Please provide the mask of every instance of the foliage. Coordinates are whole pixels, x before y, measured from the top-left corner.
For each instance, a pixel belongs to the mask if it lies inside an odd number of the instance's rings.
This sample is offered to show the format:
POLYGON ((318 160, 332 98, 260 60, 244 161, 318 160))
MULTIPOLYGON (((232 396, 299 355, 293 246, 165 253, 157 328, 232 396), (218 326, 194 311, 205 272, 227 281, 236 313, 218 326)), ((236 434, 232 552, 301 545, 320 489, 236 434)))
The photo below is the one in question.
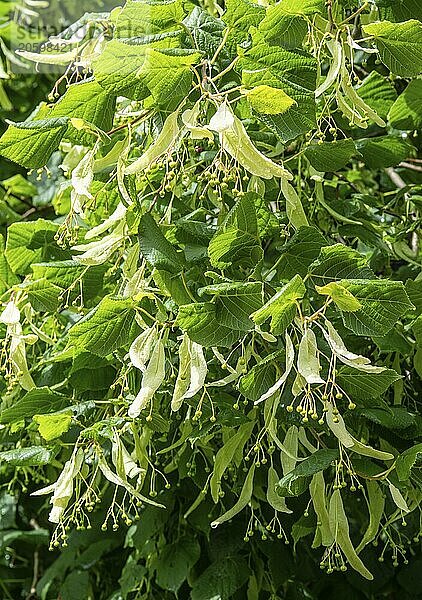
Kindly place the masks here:
POLYGON ((284 598, 419 598, 422 420, 418 411, 422 377, 421 158, 422 11, 416 1, 286 0, 259 4, 249 0, 192 3, 186 0, 127 0, 123 7, 86 14, 36 51, 20 51, 19 62, 50 67, 43 76, 19 75, 5 83, 12 99, 28 81, 41 81, 45 99, 30 112, 31 96, 0 139, 0 153, 4 156, 0 224, 0 336, 1 340, 0 471, 0 581, 3 597, 127 599, 258 600, 284 598), (54 73, 59 77, 50 96, 46 91, 54 73))

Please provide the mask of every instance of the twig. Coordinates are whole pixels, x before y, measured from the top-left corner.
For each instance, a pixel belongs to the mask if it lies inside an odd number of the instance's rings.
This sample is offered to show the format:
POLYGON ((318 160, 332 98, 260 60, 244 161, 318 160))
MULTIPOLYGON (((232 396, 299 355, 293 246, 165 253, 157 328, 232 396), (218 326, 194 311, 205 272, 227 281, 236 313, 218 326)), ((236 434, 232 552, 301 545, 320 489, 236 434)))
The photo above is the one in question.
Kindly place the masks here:
POLYGON ((22 220, 24 220, 34 213, 38 211, 37 210, 35 207, 32 207, 24 213, 22 215, 22 220))
POLYGON ((361 7, 348 17, 340 23, 340 27, 341 26, 352 20, 360 14, 369 6, 369 2, 365 2, 361 7))
POLYGON ((414 165, 410 163, 406 162, 402 162, 398 165, 401 167, 402 167, 413 170, 418 172, 422 172, 422 166, 414 165))
POLYGON ((407 187, 407 185, 397 172, 391 167, 385 169, 386 174, 387 174, 396 187, 402 189, 406 187, 407 187))
POLYGON ((139 116, 132 121, 123 124, 107 132, 107 135, 112 135, 117 132, 135 124, 141 120, 149 114, 152 111, 149 110, 145 111, 139 116))

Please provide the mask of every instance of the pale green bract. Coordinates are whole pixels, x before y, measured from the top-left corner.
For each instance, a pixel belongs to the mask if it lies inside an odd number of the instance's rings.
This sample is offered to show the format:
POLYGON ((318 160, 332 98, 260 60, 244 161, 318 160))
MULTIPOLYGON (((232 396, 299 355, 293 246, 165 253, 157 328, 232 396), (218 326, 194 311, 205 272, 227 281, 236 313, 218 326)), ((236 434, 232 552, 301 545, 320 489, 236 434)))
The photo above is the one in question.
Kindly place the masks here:
POLYGON ((165 377, 165 349, 162 340, 156 340, 154 347, 149 358, 148 364, 144 371, 142 379, 141 388, 128 409, 128 413, 129 417, 136 418, 144 408, 146 408, 156 392, 163 382, 165 377))
POLYGON ((324 383, 324 379, 320 376, 321 366, 319 360, 319 353, 315 334, 312 329, 307 328, 303 335, 299 346, 297 362, 297 368, 298 372, 308 384, 315 384, 324 383))
POLYGON ((272 161, 263 154, 257 150, 250 139, 243 124, 239 118, 235 116, 227 104, 221 104, 214 116, 212 117, 208 126, 212 131, 216 131, 219 135, 222 148, 227 152, 242 166, 253 175, 268 179, 275 177, 289 180, 293 178, 287 170, 272 161))
POLYGON ((354 549, 349 536, 349 527, 347 518, 345 513, 340 490, 335 490, 330 500, 329 513, 330 528, 335 541, 337 542, 351 566, 365 578, 369 580, 373 580, 373 576, 364 565, 354 549))
POLYGON ((52 523, 59 523, 62 516, 73 494, 74 485, 74 481, 82 466, 84 458, 82 449, 75 447, 71 457, 65 464, 61 473, 57 481, 53 484, 36 491, 31 495, 41 495, 53 493, 51 500, 52 508, 50 512, 49 519, 52 523))
POLYGON ((172 151, 179 138, 181 131, 178 122, 179 116, 177 110, 167 118, 161 131, 155 142, 151 145, 149 147, 141 157, 125 169, 125 174, 128 175, 145 171, 149 167, 159 158, 167 153, 172 151))

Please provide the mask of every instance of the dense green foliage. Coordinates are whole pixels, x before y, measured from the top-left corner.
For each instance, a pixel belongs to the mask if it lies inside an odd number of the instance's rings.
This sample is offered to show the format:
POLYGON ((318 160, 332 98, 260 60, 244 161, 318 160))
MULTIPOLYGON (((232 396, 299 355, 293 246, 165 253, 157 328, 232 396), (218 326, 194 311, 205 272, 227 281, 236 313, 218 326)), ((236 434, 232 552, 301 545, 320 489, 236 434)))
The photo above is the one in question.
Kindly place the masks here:
POLYGON ((422 420, 419 411, 422 377, 422 159, 418 158, 422 140, 422 6, 418 0, 309 0, 251 1, 129 0, 109 13, 101 3, 79 19, 78 3, 66 3, 66 23, 60 2, 52 2, 47 21, 65 30, 46 45, 14 54, 9 2, 1 2, 3 69, 0 99, 3 117, 12 118, 1 138, 0 247, 0 594, 2 598, 153 600, 379 599, 421 597, 422 420), (13 60, 29 69, 16 74, 13 60))

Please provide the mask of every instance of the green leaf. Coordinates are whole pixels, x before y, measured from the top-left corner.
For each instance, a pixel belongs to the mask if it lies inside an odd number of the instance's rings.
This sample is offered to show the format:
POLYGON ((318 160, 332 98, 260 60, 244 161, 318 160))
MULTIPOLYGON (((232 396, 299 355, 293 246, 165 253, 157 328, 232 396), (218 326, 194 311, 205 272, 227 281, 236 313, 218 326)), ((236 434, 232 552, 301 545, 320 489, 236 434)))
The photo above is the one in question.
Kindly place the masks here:
POLYGON ((210 347, 219 346, 228 347, 243 337, 245 333, 241 331, 235 330, 220 321, 217 312, 217 308, 216 304, 208 302, 206 303, 197 303, 180 306, 177 318, 176 323, 182 330, 187 332, 191 340, 205 347, 210 347))
POLYGON ((417 374, 421 377, 422 371, 422 349, 418 348, 415 353, 413 359, 413 365, 417 374))
POLYGON ((89 573, 86 571, 75 570, 69 573, 60 589, 60 596, 62 600, 77 600, 84 597, 89 598, 91 588, 90 583, 89 573))
POLYGON ((59 305, 59 297, 62 290, 58 287, 44 279, 38 279, 32 283, 27 289, 28 297, 32 307, 36 311, 40 311, 52 313, 56 311, 59 305))
POLYGON ((216 315, 219 320, 229 327, 233 329, 248 331, 253 328, 253 324, 250 315, 262 306, 263 302, 263 285, 258 282, 253 282, 249 283, 225 283, 207 286, 198 290, 199 295, 207 294, 214 295, 216 303, 216 315))
POLYGON ((191 537, 180 537, 175 543, 166 545, 159 554, 153 565, 156 571, 156 581, 159 586, 164 589, 176 593, 188 576, 191 569, 199 559, 200 555, 200 547, 198 541, 191 537))
POLYGON ((246 582, 250 574, 250 570, 246 561, 240 557, 225 556, 213 563, 205 569, 193 583, 193 588, 191 592, 191 600, 230 600, 235 592, 241 588, 246 582))
POLYGON ((343 314, 344 325, 358 335, 379 336, 388 333, 402 316, 414 308, 407 295, 402 282, 387 280, 356 280, 343 280, 339 283, 354 295, 362 305, 362 309, 352 313, 343 314))
POLYGON ((119 593, 122 594, 123 598, 127 598, 132 591, 136 590, 140 580, 146 575, 147 571, 143 565, 137 563, 137 560, 134 556, 134 554, 130 554, 123 568, 119 581, 119 587, 120 585, 119 593))
POLYGON ((388 21, 384 21, 373 23, 363 26, 363 30, 366 35, 374 37, 381 59, 387 67, 395 74, 404 77, 410 77, 417 76, 422 70, 422 22, 412 19, 402 23, 392 23, 388 21))
POLYGON ((326 8, 324 0, 289 0, 289 2, 283 1, 268 7, 266 13, 259 26, 259 30, 263 33, 265 38, 269 43, 280 44, 284 46, 296 47, 300 47, 305 36, 308 30, 308 23, 304 17, 317 14, 326 13, 326 8))
POLYGON ((7 130, 0 139, 0 154, 5 157, 29 169, 37 169, 46 165, 51 155, 58 147, 68 127, 68 118, 58 118, 10 124, 7 130))
POLYGON ((38 219, 36 221, 30 222, 13 223, 8 228, 8 233, 5 252, 6 258, 13 272, 22 275, 28 274, 32 263, 37 263, 46 260, 58 260, 69 257, 69 252, 61 249, 57 246, 54 237, 58 230, 58 226, 50 221, 38 219))
POLYGON ((246 96, 253 109, 260 113, 267 114, 283 114, 296 103, 296 102, 281 89, 265 85, 260 85, 246 92, 246 96))
POLYGON ((336 282, 332 282, 321 287, 316 285, 316 291, 320 294, 330 296, 339 309, 348 312, 353 312, 362 308, 362 304, 355 298, 351 292, 336 282))
POLYGON ((383 119, 386 120, 389 111, 398 96, 394 86, 391 82, 376 71, 372 71, 363 81, 361 85, 357 89, 358 94, 364 101, 371 108, 383 119))
POLYGON ((81 349, 88 350, 100 356, 106 356, 120 347, 129 345, 133 337, 133 332, 136 325, 134 321, 135 316, 134 303, 131 299, 118 299, 110 297, 105 297, 96 308, 91 311, 71 328, 69 334, 69 346, 81 349))
POLYGON ((313 227, 301 227, 289 240, 282 249, 282 255, 279 260, 278 274, 281 279, 291 279, 297 274, 304 278, 307 275, 308 267, 318 256, 322 247, 326 246, 327 242, 318 230, 313 227))
MULTIPOLYGON (((291 533, 294 544, 294 548, 296 548, 297 543, 301 540, 309 535, 315 531, 315 520, 313 516, 308 514, 307 516, 303 515, 292 525, 291 533)), ((310 478, 306 478, 306 482, 308 482, 310 478)))
POLYGON ((419 315, 412 324, 412 330, 416 340, 418 346, 422 346, 422 315, 419 315))
POLYGON ((26 448, 19 448, 0 452, 0 463, 3 462, 11 466, 18 467, 40 466, 45 465, 50 463, 53 457, 53 451, 47 448, 39 446, 34 446, 26 448))
POLYGON ((324 0, 289 0, 288 3, 283 0, 280 4, 280 8, 287 14, 294 15, 302 15, 307 16, 317 14, 326 14, 326 5, 324 0))
POLYGON ((417 79, 410 82, 406 88, 397 99, 391 107, 388 114, 388 118, 391 125, 394 129, 409 130, 418 129, 422 127, 422 80, 417 79))
POLYGON ((136 43, 129 43, 129 40, 123 41, 114 39, 107 43, 99 57, 93 61, 93 68, 96 80, 102 87, 110 93, 127 97, 136 100, 141 100, 151 95, 148 87, 139 79, 137 75, 144 62, 147 48, 165 49, 176 48, 180 46, 180 30, 165 33, 155 34, 136 39, 136 43), (119 69, 114 68, 118 62, 119 69))
POLYGON ((307 486, 308 482, 308 478, 323 470, 329 468, 332 462, 338 459, 339 454, 337 449, 328 449, 324 448, 316 451, 298 464, 294 469, 287 474, 278 482, 277 489, 277 493, 282 496, 295 496, 303 492, 307 486))
POLYGON ((405 336, 403 332, 397 328, 394 328, 385 335, 383 336, 372 336, 373 340, 382 352, 400 352, 404 356, 410 353, 412 349, 412 345, 410 341, 405 336))
POLYGON ((72 367, 69 372, 69 381, 73 388, 79 392, 84 392, 88 390, 96 391, 109 389, 115 377, 115 370, 106 359, 91 353, 83 352, 77 354, 73 361, 72 367))
POLYGON ((302 52, 292 52, 277 46, 270 46, 259 32, 255 32, 251 49, 246 52, 240 62, 242 73, 242 82, 248 89, 260 85, 265 85, 281 89, 297 103, 283 114, 277 115, 257 115, 284 143, 303 133, 313 129, 316 122, 316 114, 314 93, 316 86, 316 61, 312 56, 302 52))
POLYGON ((362 138, 356 141, 356 146, 362 156, 364 161, 369 168, 376 169, 394 166, 413 154, 414 148, 409 142, 401 138, 391 135, 375 138, 362 138))
POLYGON ((379 8, 380 16, 384 19, 389 19, 393 21, 405 21, 413 18, 422 21, 422 7, 419 0, 376 0, 376 3, 379 8))
POLYGON ((263 324, 267 319, 271 318, 270 330, 274 335, 281 335, 292 321, 296 313, 296 301, 305 295, 306 289, 300 276, 297 275, 280 290, 261 308, 255 312, 252 316, 253 321, 259 325, 263 324))
POLYGON ((320 286, 328 282, 347 278, 356 279, 371 279, 376 277, 371 269, 367 266, 368 259, 354 249, 342 244, 333 244, 335 245, 322 247, 318 257, 309 267, 309 272, 314 282, 320 286))
POLYGON ((113 19, 115 24, 115 37, 122 38, 134 38, 150 34, 159 34, 165 31, 174 29, 184 18, 185 12, 181 0, 128 0, 125 4, 123 9, 116 11, 115 15, 113 19))
POLYGON ((263 253, 258 234, 258 225, 255 204, 253 200, 253 195, 247 194, 239 200, 230 212, 224 222, 210 242, 208 249, 208 254, 212 265, 218 268, 224 269, 231 265, 244 266, 249 268, 254 266, 261 260, 263 253))
POLYGON ((182 254, 177 252, 170 242, 166 238, 152 216, 148 213, 141 217, 138 234, 139 243, 141 252, 148 262, 154 267, 158 269, 162 269, 173 273, 180 272, 184 263, 182 254))
POLYGON ((72 422, 72 412, 59 412, 61 413, 47 414, 42 414, 44 415, 37 414, 33 416, 33 420, 38 424, 38 429, 40 434, 47 442, 60 437, 69 430, 72 422))
MULTIPOLYGON (((222 42, 225 26, 222 20, 212 15, 198 6, 195 6, 190 14, 184 19, 183 23, 191 33, 197 47, 206 54, 207 58, 211 59, 222 42)), ((223 48, 221 56, 227 59, 227 51, 223 48)))
MULTIPOLYGON (((76 118, 80 118, 104 131, 110 130, 112 126, 115 110, 116 94, 106 91, 95 81, 88 81, 74 84, 68 87, 65 93, 49 111, 44 118, 53 119, 63 117, 76 118)), ((73 127, 69 127, 64 137, 76 143, 82 144, 92 140, 92 135, 78 132, 73 127)))
POLYGON ((312 166, 319 172, 335 172, 345 167, 353 156, 357 153, 355 144, 352 139, 347 138, 342 140, 312 144, 306 149, 305 154, 312 166))
POLYGON ((192 298, 188 293, 179 272, 174 274, 162 269, 154 269, 153 274, 154 281, 161 292, 167 296, 171 296, 172 300, 179 306, 185 304, 189 304, 192 298))
POLYGON ((254 2, 249 0, 227 0, 225 4, 226 10, 223 16, 223 19, 226 24, 241 31, 247 32, 251 26, 258 26, 265 14, 265 8, 254 2))
POLYGON ((261 188, 259 192, 260 195, 254 192, 253 200, 255 205, 258 228, 261 239, 270 237, 277 234, 279 230, 279 222, 276 215, 271 211, 264 197, 265 195, 265 184, 263 180, 255 176, 252 176, 249 181, 248 187, 261 188))
POLYGON ((35 262, 31 264, 32 271, 35 279, 42 279, 63 290, 75 290, 73 295, 82 293, 84 300, 94 298, 100 291, 103 285, 104 275, 108 267, 103 265, 88 267, 73 260, 39 263, 35 262))
POLYGON ((397 475, 400 481, 407 481, 411 477, 412 469, 415 467, 420 468, 420 464, 422 457, 422 444, 418 444, 408 449, 398 456, 396 460, 396 469, 397 475))
POLYGON ((50 537, 50 532, 46 529, 39 528, 31 531, 13 529, 0 532, 0 547, 8 547, 17 542, 34 547, 40 545, 48 545, 50 537))
POLYGON ((174 110, 185 96, 186 97, 191 87, 193 75, 191 69, 192 65, 200 60, 200 53, 190 53, 174 56, 160 52, 152 48, 145 49, 145 59, 137 75, 150 91, 156 104, 168 110, 174 110))
POLYGON ((99 57, 94 60, 93 65, 95 77, 101 87, 107 91, 127 97, 136 100, 141 100, 147 97, 150 93, 146 85, 137 78, 137 73, 143 64, 145 57, 145 46, 141 45, 128 44, 118 40, 112 40, 106 44, 103 51, 99 57), (114 68, 116 64, 119 64, 119 69, 114 68))
POLYGON ((287 48, 294 48, 301 47, 303 41, 308 31, 308 25, 306 19, 301 15, 295 15, 287 14, 282 5, 286 3, 278 3, 274 6, 270 6, 267 10, 267 14, 261 22, 259 29, 268 43, 281 45, 287 48))
POLYGON ((278 351, 267 356, 250 369, 248 373, 239 379, 239 391, 247 398, 255 402, 275 383, 277 374, 276 365, 277 361, 280 357, 280 352, 278 351))
POLYGON ((259 232, 256 211, 256 206, 255 202, 256 198, 256 194, 252 193, 247 193, 239 199, 229 213, 221 226, 218 230, 218 232, 224 231, 228 228, 233 227, 254 236, 258 236, 259 232))
POLYGON ((201 221, 195 220, 188 215, 177 220, 175 223, 176 230, 174 234, 178 241, 185 244, 204 247, 207 246, 215 231, 215 228, 201 221))
POLYGON ((400 376, 393 369, 388 369, 380 373, 368 373, 360 372, 350 367, 341 367, 336 378, 339 386, 350 396, 355 400, 365 400, 380 397, 388 388, 391 384, 400 379, 400 376))
POLYGON ((366 418, 379 425, 388 429, 406 429, 414 424, 414 415, 410 414, 405 407, 399 406, 392 406, 387 410, 383 408, 366 408, 361 410, 360 414, 366 418))
POLYGON ((37 414, 47 414, 53 412, 59 411, 69 406, 71 402, 69 398, 64 395, 58 393, 51 390, 47 387, 35 388, 26 393, 23 397, 15 401, 13 406, 5 408, 0 411, 0 423, 6 424, 26 418, 30 418, 37 414))

